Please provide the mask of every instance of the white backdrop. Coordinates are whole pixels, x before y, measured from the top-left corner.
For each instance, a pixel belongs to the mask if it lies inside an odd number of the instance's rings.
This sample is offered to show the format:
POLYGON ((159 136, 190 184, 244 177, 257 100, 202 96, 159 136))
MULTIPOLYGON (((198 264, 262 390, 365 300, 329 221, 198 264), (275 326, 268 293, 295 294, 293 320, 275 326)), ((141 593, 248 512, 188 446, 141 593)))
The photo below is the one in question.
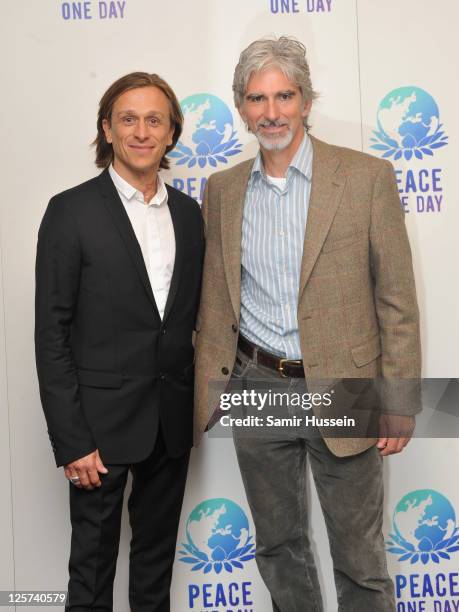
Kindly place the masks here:
MULTIPOLYGON (((453 0, 434 3, 427 0, 192 0, 143 0, 67 2, 26 0, 2 6, 2 72, 4 110, 0 117, 4 194, 0 206, 0 475, 3 489, 0 499, 0 590, 66 589, 69 536, 67 489, 62 474, 54 466, 39 401, 33 353, 33 272, 37 229, 50 196, 97 174, 89 144, 95 136, 95 120, 99 98, 112 81, 133 69, 157 72, 171 83, 181 101, 201 93, 219 99, 213 118, 218 122, 229 111, 241 152, 230 155, 224 145, 215 169, 204 155, 204 167, 173 164, 166 178, 197 197, 208 174, 252 156, 257 148, 234 111, 231 88, 233 70, 241 50, 256 38, 270 33, 295 35, 307 45, 314 87, 321 94, 312 111, 313 134, 330 142, 381 155, 386 151, 372 148, 375 129, 398 128, 396 112, 386 114, 380 104, 391 91, 408 88, 391 96, 396 102, 416 92, 413 125, 433 137, 438 115, 448 144, 436 148, 442 137, 425 144, 421 159, 416 158, 414 140, 402 145, 413 152, 411 159, 390 157, 398 173, 413 252, 422 321, 425 377, 458 376, 457 239, 459 192, 456 179, 458 120, 456 97, 459 91, 458 40, 459 5, 453 0)), ((437 440, 414 440, 402 455, 385 460, 386 495, 384 536, 393 533, 393 513, 400 500, 413 491, 418 504, 424 498, 435 513, 428 515, 432 529, 423 540, 410 523, 402 535, 429 552, 423 562, 412 554, 388 552, 389 569, 399 585, 398 611, 457 611, 452 602, 459 602, 458 553, 451 539, 447 558, 432 554, 432 543, 439 542, 438 529, 447 526, 447 535, 459 521, 459 493, 457 488, 458 440, 437 440)), ((175 562, 172 610, 269 611, 269 597, 259 578, 253 559, 231 573, 192 571, 192 564, 175 562), (240 601, 224 602, 231 582, 240 594, 244 581, 250 594, 240 601), (190 604, 189 589, 196 595, 190 604)), ((207 440, 193 455, 178 543, 184 543, 186 522, 193 509, 207 499, 223 498, 236 503, 250 516, 229 440, 207 440)), ((311 484, 312 537, 317 555, 327 612, 336 612, 332 571, 322 516, 311 484)), ((127 567, 129 534, 125 515, 115 593, 115 612, 127 610, 127 567)), ((194 124, 187 122, 183 141, 192 142, 194 124)))

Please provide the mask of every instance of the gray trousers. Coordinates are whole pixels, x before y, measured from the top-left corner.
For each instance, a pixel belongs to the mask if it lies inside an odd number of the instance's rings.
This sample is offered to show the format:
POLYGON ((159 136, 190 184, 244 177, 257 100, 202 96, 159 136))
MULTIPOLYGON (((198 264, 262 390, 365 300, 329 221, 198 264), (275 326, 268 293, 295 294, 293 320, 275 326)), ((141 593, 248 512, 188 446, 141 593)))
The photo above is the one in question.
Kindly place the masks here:
MULTIPOLYGON (((333 455, 316 431, 314 435, 278 428, 274 434, 252 433, 233 428, 233 436, 240 470, 256 530, 256 560, 261 575, 271 594, 274 612, 324 612, 317 572, 308 537, 308 505, 306 495, 306 462, 308 457, 326 524, 332 557, 339 612, 395 612, 394 587, 387 570, 384 541, 382 533, 383 507, 382 459, 375 447, 351 457, 340 458, 333 455)), ((277 373, 254 362, 239 350, 231 380, 249 389, 259 380, 280 382, 277 373)), ((305 384, 302 379, 283 379, 287 389, 291 392, 305 384)))

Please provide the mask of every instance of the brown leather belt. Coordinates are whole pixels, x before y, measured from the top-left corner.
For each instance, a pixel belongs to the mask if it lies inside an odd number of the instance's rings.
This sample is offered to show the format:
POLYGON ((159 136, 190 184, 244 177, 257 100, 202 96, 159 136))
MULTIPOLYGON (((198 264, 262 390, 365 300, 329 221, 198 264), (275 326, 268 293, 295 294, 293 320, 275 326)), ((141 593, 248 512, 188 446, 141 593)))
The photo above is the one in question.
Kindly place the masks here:
POLYGON ((254 359, 256 353, 256 362, 261 365, 278 372, 281 377, 288 378, 303 378, 305 377, 302 360, 293 360, 282 358, 268 352, 252 343, 241 335, 239 335, 238 346, 244 354, 246 354, 250 359, 254 359))

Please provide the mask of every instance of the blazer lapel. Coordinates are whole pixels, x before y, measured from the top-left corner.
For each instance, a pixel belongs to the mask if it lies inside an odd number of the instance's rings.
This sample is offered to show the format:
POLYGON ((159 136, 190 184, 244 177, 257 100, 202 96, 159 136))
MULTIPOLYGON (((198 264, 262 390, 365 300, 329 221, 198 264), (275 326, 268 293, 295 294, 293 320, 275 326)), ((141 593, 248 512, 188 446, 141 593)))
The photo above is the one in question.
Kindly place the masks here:
POLYGON ((241 297, 241 258, 242 228, 244 201, 253 160, 249 161, 241 167, 239 174, 234 176, 231 185, 221 192, 221 221, 222 247, 224 266, 227 282, 235 317, 239 322, 241 297))
POLYGON ((134 264, 142 284, 153 306, 157 317, 160 318, 152 290, 141 249, 136 237, 130 221, 117 191, 111 179, 107 169, 99 176, 99 184, 104 200, 106 206, 119 232, 127 250, 134 264))
POLYGON ((185 230, 180 212, 180 206, 176 201, 171 191, 166 185, 168 193, 168 203, 173 225, 175 237, 175 257, 173 273, 167 299, 163 317, 163 324, 171 310, 174 300, 176 296, 181 274, 183 261, 184 234, 185 230))
POLYGON ((345 182, 345 176, 339 169, 340 161, 333 151, 332 147, 312 137, 313 150, 313 164, 311 190, 300 275, 299 292, 299 302, 306 286, 341 200, 344 190, 345 182))

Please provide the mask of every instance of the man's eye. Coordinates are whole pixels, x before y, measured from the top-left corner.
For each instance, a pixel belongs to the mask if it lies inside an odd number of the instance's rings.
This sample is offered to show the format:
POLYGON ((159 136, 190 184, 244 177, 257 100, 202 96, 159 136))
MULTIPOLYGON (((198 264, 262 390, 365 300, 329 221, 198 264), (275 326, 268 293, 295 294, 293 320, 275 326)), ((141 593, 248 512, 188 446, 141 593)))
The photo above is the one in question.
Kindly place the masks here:
POLYGON ((292 98, 292 94, 290 93, 284 93, 282 94, 281 94, 280 98, 285 101, 286 100, 290 100, 292 98))
POLYGON ((123 119, 123 122, 127 124, 130 124, 134 122, 134 118, 129 116, 125 116, 123 119))
POLYGON ((155 117, 151 117, 148 121, 150 125, 152 125, 154 126, 159 124, 160 123, 159 119, 155 117))

